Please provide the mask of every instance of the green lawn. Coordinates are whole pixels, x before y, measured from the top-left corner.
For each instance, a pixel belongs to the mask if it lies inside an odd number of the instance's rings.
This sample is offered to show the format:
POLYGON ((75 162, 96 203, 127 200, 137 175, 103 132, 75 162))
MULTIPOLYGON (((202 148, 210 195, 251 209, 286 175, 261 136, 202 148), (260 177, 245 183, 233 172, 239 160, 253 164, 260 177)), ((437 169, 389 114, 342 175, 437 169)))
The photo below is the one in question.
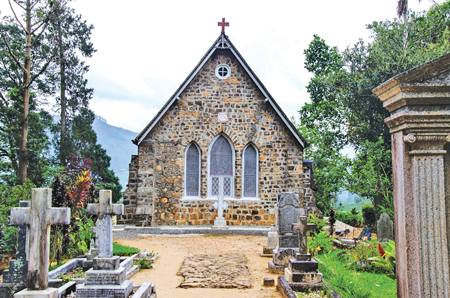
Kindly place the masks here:
POLYGON ((131 256, 135 254, 140 252, 141 251, 137 248, 126 246, 121 245, 117 243, 113 243, 113 255, 118 256, 131 256))
POLYGON ((384 274, 378 274, 374 273, 357 271, 351 268, 345 267, 347 261, 338 259, 337 254, 341 251, 337 251, 327 254, 319 255, 314 258, 319 262, 319 271, 323 274, 324 278, 333 288, 337 292, 344 298, 354 297, 358 298, 362 297, 367 298, 371 297, 375 298, 384 297, 382 298, 396 297, 396 282, 388 277, 384 274))

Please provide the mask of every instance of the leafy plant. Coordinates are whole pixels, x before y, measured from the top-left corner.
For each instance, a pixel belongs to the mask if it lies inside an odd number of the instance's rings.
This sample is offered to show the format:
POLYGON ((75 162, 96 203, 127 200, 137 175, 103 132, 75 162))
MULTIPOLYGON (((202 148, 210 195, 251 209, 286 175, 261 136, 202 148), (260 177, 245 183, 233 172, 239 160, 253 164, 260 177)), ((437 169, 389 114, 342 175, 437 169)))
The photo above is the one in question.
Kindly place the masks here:
POLYGON ((140 254, 137 262, 136 263, 139 267, 140 271, 142 269, 151 269, 153 268, 151 258, 155 255, 153 252, 149 255, 144 253, 145 254, 140 254))
POLYGON ((374 264, 374 265, 384 269, 389 272, 386 276, 394 280, 396 280, 396 264, 395 249, 395 245, 394 241, 390 240, 389 239, 388 247, 389 245, 389 249, 385 250, 379 242, 378 247, 380 257, 374 257, 368 259, 374 264))
POLYGON ((363 205, 361 209, 362 210, 362 214, 364 221, 364 223, 370 227, 371 227, 375 226, 376 222, 376 214, 372 204, 367 204, 365 205, 363 205))
POLYGON ((317 234, 324 230, 322 229, 328 224, 326 220, 322 219, 321 219, 310 213, 309 215, 308 222, 308 223, 312 223, 316 225, 315 226, 314 233, 317 234))
POLYGON ((140 252, 140 251, 138 248, 126 246, 113 242, 113 255, 118 256, 131 256, 140 252))
POLYGON ((321 254, 330 252, 332 249, 332 239, 328 234, 326 231, 321 231, 321 232, 317 234, 315 232, 313 237, 308 237, 308 242, 307 242, 309 254, 310 253, 313 257, 317 251, 317 254, 321 254))
POLYGON ((330 236, 332 236, 334 232, 334 226, 336 221, 335 214, 336 214, 333 208, 331 208, 329 212, 329 220, 328 220, 330 228, 329 227, 330 236))

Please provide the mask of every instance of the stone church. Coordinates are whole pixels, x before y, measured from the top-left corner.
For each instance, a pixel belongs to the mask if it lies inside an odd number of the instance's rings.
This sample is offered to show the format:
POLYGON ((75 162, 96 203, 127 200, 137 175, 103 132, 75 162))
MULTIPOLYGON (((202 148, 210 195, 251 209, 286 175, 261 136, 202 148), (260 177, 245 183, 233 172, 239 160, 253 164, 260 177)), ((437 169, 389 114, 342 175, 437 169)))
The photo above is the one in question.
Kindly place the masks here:
POLYGON ((312 177, 312 162, 303 161, 303 151, 309 144, 299 133, 229 39, 224 30, 181 85, 156 115, 133 141, 138 147, 138 155, 132 155, 129 171, 129 183, 124 195, 125 214, 118 218, 118 223, 144 225, 213 225, 218 210, 213 205, 221 195, 228 206, 223 212, 227 225, 274 225, 274 207, 279 193, 290 191, 299 194, 301 203, 308 213, 321 213, 316 207, 312 177))

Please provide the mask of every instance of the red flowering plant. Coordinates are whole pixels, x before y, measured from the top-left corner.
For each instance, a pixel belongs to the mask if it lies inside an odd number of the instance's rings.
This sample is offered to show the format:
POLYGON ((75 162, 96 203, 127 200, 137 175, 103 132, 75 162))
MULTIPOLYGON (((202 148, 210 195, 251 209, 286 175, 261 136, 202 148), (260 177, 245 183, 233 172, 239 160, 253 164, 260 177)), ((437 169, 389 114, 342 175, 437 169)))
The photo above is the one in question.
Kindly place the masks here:
POLYGON ((86 253, 91 239, 90 227, 94 225, 95 218, 86 214, 86 207, 88 203, 93 203, 98 197, 98 191, 93 184, 90 170, 92 163, 90 159, 84 158, 79 154, 71 154, 68 158, 66 166, 60 175, 56 176, 52 186, 52 205, 56 207, 69 207, 71 210, 71 221, 69 225, 65 226, 52 226, 52 231, 50 253, 50 258, 58 263, 64 258, 69 258, 86 253))
POLYGON ((396 278, 396 267, 395 246, 395 242, 391 240, 390 239, 387 247, 385 250, 383 247, 379 242, 378 245, 378 249, 380 256, 381 257, 375 257, 367 259, 373 262, 371 263, 387 271, 389 273, 385 275, 390 278, 395 280, 396 278))

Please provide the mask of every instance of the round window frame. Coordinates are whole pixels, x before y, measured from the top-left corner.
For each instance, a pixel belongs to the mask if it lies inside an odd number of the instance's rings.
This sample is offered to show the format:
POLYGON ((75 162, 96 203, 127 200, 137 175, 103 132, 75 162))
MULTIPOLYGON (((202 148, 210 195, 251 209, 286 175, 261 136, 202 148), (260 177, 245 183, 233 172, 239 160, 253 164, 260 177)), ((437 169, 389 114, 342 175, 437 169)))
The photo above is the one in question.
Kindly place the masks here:
POLYGON ((231 74, 231 69, 228 65, 224 64, 220 64, 216 67, 215 72, 216 75, 218 77, 216 78, 223 79, 221 80, 229 78, 231 74), (219 70, 221 67, 225 67, 227 70, 228 71, 226 76, 223 76, 219 74, 219 70))

